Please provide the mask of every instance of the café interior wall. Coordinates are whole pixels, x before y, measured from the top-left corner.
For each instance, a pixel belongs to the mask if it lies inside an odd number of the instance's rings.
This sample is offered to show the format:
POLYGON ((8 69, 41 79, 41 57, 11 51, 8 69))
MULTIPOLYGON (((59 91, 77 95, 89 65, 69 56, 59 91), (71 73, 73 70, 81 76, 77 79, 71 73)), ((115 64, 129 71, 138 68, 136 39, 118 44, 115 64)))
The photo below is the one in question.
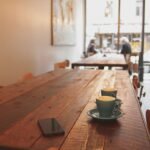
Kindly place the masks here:
POLYGON ((31 72, 35 75, 37 75, 53 70, 53 66, 55 62, 61 61, 65 59, 69 59, 70 61, 74 61, 80 59, 83 49, 83 15, 81 15, 83 11, 83 2, 76 0, 76 6, 78 6, 77 10, 75 14, 76 26, 76 46, 51 46, 51 29, 50 31, 51 20, 50 15, 51 11, 50 0, 4 0, 0 2, 0 85, 6 85, 14 83, 19 80, 22 75, 27 72, 31 72))

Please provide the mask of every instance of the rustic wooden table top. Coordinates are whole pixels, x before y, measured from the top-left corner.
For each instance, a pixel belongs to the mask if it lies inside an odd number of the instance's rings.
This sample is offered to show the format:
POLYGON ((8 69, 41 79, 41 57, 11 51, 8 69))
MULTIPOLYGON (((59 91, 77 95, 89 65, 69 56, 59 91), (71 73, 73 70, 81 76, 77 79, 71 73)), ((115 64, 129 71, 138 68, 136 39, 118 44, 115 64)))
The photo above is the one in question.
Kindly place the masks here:
POLYGON ((122 54, 110 53, 106 53, 104 57, 104 54, 99 53, 97 54, 96 54, 87 58, 80 60, 82 61, 74 62, 72 64, 72 68, 74 68, 78 66, 93 66, 102 67, 106 66, 115 67, 124 67, 122 68, 127 69, 128 67, 128 65, 125 60, 123 55, 122 54))
POLYGON ((76 150, 150 150, 150 142, 137 99, 129 79, 128 72, 126 71, 92 70, 57 70, 42 75, 28 81, 22 82, 12 85, 0 89, 0 145, 35 150, 49 150, 53 149, 76 150), (117 97, 121 99, 123 103, 122 106, 122 111, 126 114, 116 121, 101 121, 92 119, 87 113, 90 110, 96 107, 95 100, 101 89, 108 86, 117 88, 118 92, 117 97), (50 137, 43 137, 37 123, 38 120, 44 118, 50 118, 52 117, 56 118, 61 124, 65 130, 65 135, 54 136, 50 137))

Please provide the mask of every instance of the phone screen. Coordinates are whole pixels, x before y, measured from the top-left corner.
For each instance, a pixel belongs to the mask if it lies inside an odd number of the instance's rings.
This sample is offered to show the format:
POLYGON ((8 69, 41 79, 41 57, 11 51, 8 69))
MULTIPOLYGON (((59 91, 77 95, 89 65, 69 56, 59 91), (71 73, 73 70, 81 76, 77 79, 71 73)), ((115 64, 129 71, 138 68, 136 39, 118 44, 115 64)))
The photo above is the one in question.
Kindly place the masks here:
POLYGON ((38 123, 43 135, 45 136, 49 136, 63 134, 65 133, 64 129, 62 128, 58 121, 54 118, 46 118, 48 119, 44 119, 38 120, 38 123))

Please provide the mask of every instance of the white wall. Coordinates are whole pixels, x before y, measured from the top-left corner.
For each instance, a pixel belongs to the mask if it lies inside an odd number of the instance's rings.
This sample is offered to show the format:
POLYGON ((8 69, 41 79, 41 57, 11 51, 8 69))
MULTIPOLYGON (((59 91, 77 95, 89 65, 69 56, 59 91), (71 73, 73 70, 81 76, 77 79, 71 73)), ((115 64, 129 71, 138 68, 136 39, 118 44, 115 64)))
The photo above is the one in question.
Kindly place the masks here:
POLYGON ((58 61, 66 59, 71 59, 69 60, 74 61, 79 60, 83 50, 83 0, 75 0, 77 8, 76 15, 76 46, 51 46, 50 31, 51 17, 50 19, 51 7, 50 0, 0 0, 0 85, 6 85, 11 84, 15 82, 26 72, 32 71, 31 72, 36 75, 46 72, 53 69, 53 64, 58 61))

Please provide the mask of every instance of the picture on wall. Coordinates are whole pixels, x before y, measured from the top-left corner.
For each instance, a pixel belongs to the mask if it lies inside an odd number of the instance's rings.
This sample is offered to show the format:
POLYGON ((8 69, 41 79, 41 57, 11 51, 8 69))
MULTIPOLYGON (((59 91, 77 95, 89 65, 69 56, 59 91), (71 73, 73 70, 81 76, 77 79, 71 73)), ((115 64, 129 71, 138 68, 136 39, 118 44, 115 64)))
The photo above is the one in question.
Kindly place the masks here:
POLYGON ((52 9, 52 17, 51 15, 52 21, 51 19, 52 26, 51 24, 52 30, 52 45, 71 45, 69 46, 75 45, 75 39, 76 41, 75 34, 75 14, 74 1, 76 0, 50 0, 53 2, 51 3, 52 9))

